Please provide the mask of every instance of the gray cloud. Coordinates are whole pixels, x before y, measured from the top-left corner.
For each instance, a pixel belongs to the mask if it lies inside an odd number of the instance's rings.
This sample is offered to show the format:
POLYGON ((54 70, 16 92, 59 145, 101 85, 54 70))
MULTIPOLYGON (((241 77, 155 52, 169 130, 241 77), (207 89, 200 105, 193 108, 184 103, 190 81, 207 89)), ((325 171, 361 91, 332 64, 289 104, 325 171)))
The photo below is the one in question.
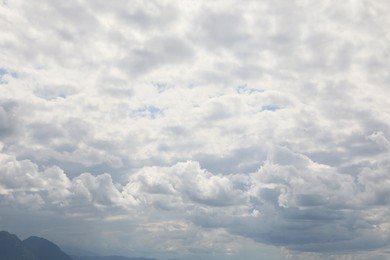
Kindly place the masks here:
POLYGON ((145 43, 144 43, 143 47, 131 50, 129 54, 118 64, 120 68, 134 76, 148 72, 151 70, 163 65, 168 65, 185 62, 189 60, 193 55, 190 47, 186 43, 179 39, 168 37, 158 37, 152 39, 145 43))
POLYGON ((122 19, 125 24, 129 23, 138 27, 143 30, 149 30, 164 29, 168 26, 177 21, 178 16, 179 14, 174 6, 170 5, 160 4, 156 2, 151 2, 149 3, 140 3, 137 9, 133 7, 135 6, 129 5, 127 10, 119 10, 118 17, 121 21, 122 19))
POLYGON ((243 44, 247 36, 245 33, 245 25, 243 17, 239 13, 227 12, 216 12, 209 10, 203 10, 195 23, 198 26, 193 30, 198 31, 201 38, 199 41, 208 45, 208 47, 214 48, 223 47, 233 47, 238 44, 243 44))
POLYGON ((15 102, 9 101, 5 101, 5 100, 1 102, 0 111, 0 136, 5 139, 10 136, 14 134, 18 131, 18 119, 16 109, 17 104, 15 102))

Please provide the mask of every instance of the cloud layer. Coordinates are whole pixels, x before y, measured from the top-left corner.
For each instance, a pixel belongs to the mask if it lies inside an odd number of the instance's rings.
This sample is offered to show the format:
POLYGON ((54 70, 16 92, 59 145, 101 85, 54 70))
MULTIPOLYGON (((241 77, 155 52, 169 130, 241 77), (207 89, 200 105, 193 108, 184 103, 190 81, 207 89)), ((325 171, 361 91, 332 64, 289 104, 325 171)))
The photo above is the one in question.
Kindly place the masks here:
POLYGON ((390 183, 389 179, 390 125, 387 86, 389 82, 389 5, 387 1, 368 2, 361 0, 336 3, 325 1, 248 1, 244 4, 233 1, 133 1, 129 3, 98 1, 40 1, 36 3, 11 0, 0 5, 0 142, 0 227, 23 236, 38 234, 73 247, 77 237, 81 246, 102 253, 119 253, 165 258, 206 259, 256 259, 260 256, 270 259, 294 258, 385 259, 390 245, 390 183))

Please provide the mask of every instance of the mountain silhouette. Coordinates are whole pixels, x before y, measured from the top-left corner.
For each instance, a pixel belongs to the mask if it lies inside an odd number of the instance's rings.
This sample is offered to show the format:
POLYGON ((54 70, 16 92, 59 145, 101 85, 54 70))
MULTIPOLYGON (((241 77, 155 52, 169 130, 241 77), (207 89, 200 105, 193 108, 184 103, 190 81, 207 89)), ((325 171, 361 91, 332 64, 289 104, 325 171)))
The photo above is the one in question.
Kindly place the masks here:
POLYGON ((0 260, 39 260, 37 256, 35 256, 33 252, 25 246, 22 242, 16 235, 8 233, 9 232, 4 231, 0 231, 0 260))
POLYGON ((157 260, 153 258, 136 257, 132 257, 114 256, 72 256, 74 260, 157 260))
POLYGON ((22 241, 17 236, 6 231, 0 231, 0 260, 157 260, 153 258, 137 257, 111 256, 70 256, 62 251, 57 245, 47 239, 35 236, 32 236, 22 241))
POLYGON ((15 235, 11 234, 6 231, 0 231, 0 260, 73 260, 70 256, 64 253, 57 245, 50 241, 43 238, 36 237, 34 236, 22 241, 15 235))
POLYGON ((25 246, 31 250, 38 258, 40 260, 73 260, 70 256, 64 253, 57 245, 50 241, 40 237, 32 236, 21 242, 25 245, 25 246))

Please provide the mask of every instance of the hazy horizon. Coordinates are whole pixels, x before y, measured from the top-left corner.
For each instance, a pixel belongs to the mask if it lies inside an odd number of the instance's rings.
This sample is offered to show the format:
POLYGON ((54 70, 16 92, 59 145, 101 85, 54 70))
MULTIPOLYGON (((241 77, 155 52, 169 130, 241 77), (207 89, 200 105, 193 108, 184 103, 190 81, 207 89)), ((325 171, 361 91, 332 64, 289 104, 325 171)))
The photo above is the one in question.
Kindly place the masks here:
POLYGON ((104 255, 118 255, 192 260, 247 259, 386 259, 390 257, 390 17, 390 2, 385 0, 314 1, 298 0, 199 1, 153 0, 116 1, 2 0, 0 5, 0 227, 23 238, 33 235, 44 237, 64 247, 74 247, 104 255))

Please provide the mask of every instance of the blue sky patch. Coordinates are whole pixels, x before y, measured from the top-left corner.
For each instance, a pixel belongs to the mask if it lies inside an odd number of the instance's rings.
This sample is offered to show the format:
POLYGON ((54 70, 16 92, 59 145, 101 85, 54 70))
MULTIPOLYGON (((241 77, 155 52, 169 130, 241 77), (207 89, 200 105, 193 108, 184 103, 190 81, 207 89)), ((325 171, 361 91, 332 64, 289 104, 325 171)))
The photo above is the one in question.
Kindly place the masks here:
POLYGON ((0 84, 5 84, 9 82, 5 79, 4 79, 6 75, 10 75, 11 77, 16 78, 17 76, 18 75, 14 72, 12 72, 4 68, 1 68, 0 66, 0 84))
POLYGON ((273 111, 271 112, 278 110, 282 108, 276 105, 264 105, 263 107, 262 105, 261 111, 273 111))
POLYGON ((154 119, 163 113, 163 111, 159 108, 155 106, 146 106, 139 108, 132 111, 131 112, 130 114, 133 116, 144 117, 154 119))
POLYGON ((238 85, 235 89, 238 94, 250 94, 258 92, 263 92, 263 91, 258 89, 249 87, 245 84, 241 84, 243 85, 238 85))

